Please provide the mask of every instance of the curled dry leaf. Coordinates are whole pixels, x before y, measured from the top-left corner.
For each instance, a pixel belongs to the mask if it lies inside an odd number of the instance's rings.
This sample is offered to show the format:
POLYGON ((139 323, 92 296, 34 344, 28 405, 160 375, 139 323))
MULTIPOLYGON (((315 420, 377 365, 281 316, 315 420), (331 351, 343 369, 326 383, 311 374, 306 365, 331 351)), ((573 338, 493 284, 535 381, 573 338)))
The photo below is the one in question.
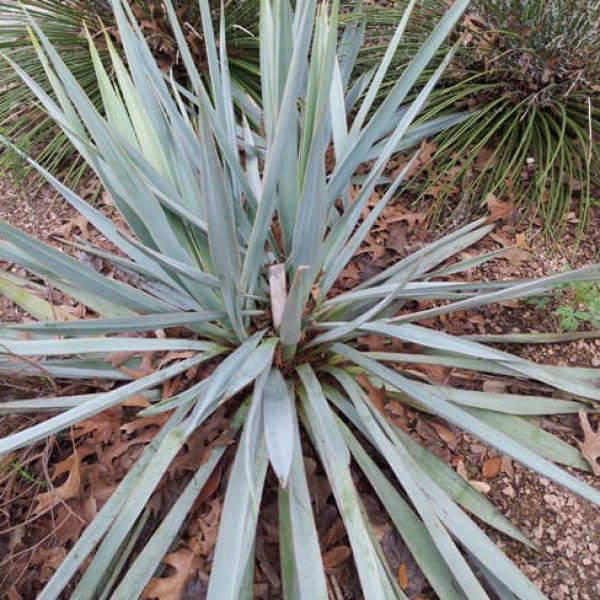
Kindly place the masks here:
POLYGON ((491 486, 485 482, 470 479, 467 469, 465 465, 464 460, 460 459, 456 466, 456 470, 459 475, 477 491, 483 494, 487 494, 491 490, 491 486))
POLYGON ((491 193, 487 196, 486 201, 487 207, 490 212, 490 215, 486 222, 491 223, 499 221, 513 220, 517 214, 517 211, 514 205, 511 201, 505 201, 501 200, 493 194, 491 193))
POLYGON ((166 577, 152 579, 143 594, 141 599, 175 600, 179 600, 181 597, 187 582, 195 573, 198 567, 199 559, 194 553, 184 548, 167 555, 163 558, 163 562, 172 567, 172 573, 166 577))
POLYGON ((194 526, 196 530, 196 534, 191 543, 193 550, 201 556, 208 557, 213 551, 216 543, 222 508, 222 503, 220 499, 214 499, 210 504, 210 508, 207 512, 199 516, 194 526))
POLYGON ((59 486, 41 494, 36 497, 37 504, 33 512, 35 514, 40 514, 62 501, 80 497, 82 492, 81 469, 81 459, 96 452, 89 446, 82 446, 75 450, 71 456, 57 464, 52 477, 52 481, 58 480, 61 476, 68 473, 66 481, 59 486))
POLYGON ((583 456, 589 463, 595 476, 600 476, 600 426, 594 431, 588 418, 584 411, 580 411, 579 414, 580 421, 584 436, 583 442, 578 442, 583 456))

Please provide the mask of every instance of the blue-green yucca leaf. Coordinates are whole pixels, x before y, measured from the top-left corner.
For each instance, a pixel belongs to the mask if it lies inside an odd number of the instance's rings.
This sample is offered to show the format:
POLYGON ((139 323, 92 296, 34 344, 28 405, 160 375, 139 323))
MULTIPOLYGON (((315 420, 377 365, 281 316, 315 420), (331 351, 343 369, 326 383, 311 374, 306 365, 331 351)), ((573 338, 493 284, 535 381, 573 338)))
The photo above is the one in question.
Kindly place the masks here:
POLYGON ((371 599, 387 598, 390 591, 390 586, 368 530, 363 509, 351 476, 349 467, 350 461, 349 451, 335 422, 334 416, 326 401, 320 384, 311 367, 307 364, 300 366, 298 372, 306 394, 302 398, 302 404, 322 463, 328 476, 339 509, 344 520, 353 551, 363 590, 367 598, 371 599))
POLYGON ((219 279, 224 305, 236 333, 241 341, 246 337, 241 317, 241 301, 239 283, 241 267, 235 222, 235 213, 231 191, 226 184, 211 134, 204 125, 204 116, 201 109, 200 116, 200 134, 201 143, 200 154, 202 162, 202 194, 209 233, 208 239, 213 268, 219 279))
POLYGON ((268 465, 268 459, 262 426, 250 429, 244 428, 228 484, 213 562, 207 598, 211 600, 239 600, 245 572, 249 561, 252 557, 260 497, 261 497, 268 465), (247 479, 246 464, 251 464, 251 482, 247 479))
POLYGON ((352 18, 348 19, 339 43, 338 52, 343 88, 345 89, 349 87, 351 77, 354 71, 360 49, 364 42, 364 36, 366 28, 366 22, 363 11, 364 7, 363 0, 358 0, 354 4, 354 9, 352 14, 352 18))
MULTIPOLYGON (((88 291, 75 283, 71 283, 56 274, 51 266, 45 264, 39 260, 34 259, 28 254, 7 242, 0 240, 0 255, 3 259, 20 265, 39 278, 67 294, 76 301, 91 309, 100 315, 121 316, 133 315, 137 312, 157 312, 156 307, 152 310, 149 306, 145 311, 134 310, 124 305, 106 299, 105 295, 88 291)), ((171 303, 166 303, 157 310, 171 311, 175 308, 171 303)), ((28 282, 20 280, 15 285, 26 286, 28 282)))
MULTIPOLYGON (((294 16, 294 47, 286 75, 284 91, 273 127, 273 132, 267 152, 264 169, 262 194, 248 244, 241 280, 241 288, 252 294, 262 258, 264 244, 268 235, 276 205, 276 189, 281 177, 280 169, 286 155, 284 151, 288 143, 289 132, 297 126, 297 113, 296 102, 306 74, 306 63, 313 29, 316 2, 308 0, 300 5, 294 16)), ((285 24, 285 15, 281 14, 270 35, 277 36, 285 24)), ((296 198, 285 198, 285 203, 295 203, 296 198)))
POLYGON ((469 412, 450 403, 440 394, 433 390, 425 392, 417 387, 406 377, 365 357, 358 351, 340 344, 335 344, 333 348, 338 353, 380 377, 398 390, 405 392, 429 410, 468 431, 473 435, 483 440, 522 463, 577 493, 588 500, 600 505, 600 493, 571 475, 542 458, 535 452, 479 419, 469 412))
POLYGON ((86 402, 21 432, 13 434, 0 440, 0 455, 28 445, 65 429, 81 421, 120 403, 140 392, 150 389, 161 383, 170 379, 192 367, 211 358, 211 353, 200 353, 195 356, 183 360, 161 370, 125 385, 86 402))
POLYGON ((0 142, 9 145, 17 152, 51 184, 65 199, 76 210, 85 217, 88 221, 114 244, 127 255, 133 258, 151 273, 156 278, 166 283, 174 283, 170 277, 157 265, 155 261, 147 260, 144 254, 138 251, 134 245, 128 242, 126 237, 122 234, 114 222, 81 198, 40 165, 29 157, 25 157, 20 151, 8 142, 4 137, 0 136, 0 142))
POLYGON ((304 465, 298 424, 296 420, 293 424, 291 440, 292 446, 292 456, 288 487, 279 489, 278 496, 280 539, 280 551, 283 585, 285 597, 297 598, 301 600, 324 599, 328 598, 327 589, 316 527, 312 511, 311 499, 308 487, 304 465))
MULTIPOLYGON (((380 453, 384 456, 413 503, 434 543, 448 565, 467 598, 474 600, 485 597, 485 592, 444 526, 431 501, 424 486, 420 483, 422 475, 417 465, 402 444, 395 444, 378 425, 374 408, 365 402, 362 391, 352 378, 342 371, 339 374, 341 382, 354 405, 362 422, 371 435, 380 453)), ((430 490, 438 496, 444 492, 434 484, 430 490)))
POLYGON ((190 429, 194 429, 202 420, 205 414, 220 400, 223 395, 227 396, 227 390, 233 388, 238 391, 250 383, 264 370, 270 365, 274 350, 275 340, 271 339, 260 347, 260 351, 255 351, 264 336, 264 332, 257 332, 245 341, 219 365, 213 374, 207 381, 205 390, 201 398, 201 402, 197 403, 192 412, 190 419, 190 429))
POLYGON ((297 346, 300 341, 302 334, 302 323, 304 307, 309 288, 306 281, 310 281, 308 274, 309 270, 307 266, 301 265, 297 270, 288 295, 284 305, 279 332, 282 345, 287 358, 292 358, 295 354, 297 346))
POLYGON ((110 567, 126 539, 132 525, 139 517, 159 482, 166 472, 169 465, 183 446, 186 440, 184 432, 187 424, 183 421, 172 429, 165 437, 147 466, 135 489, 131 491, 102 541, 85 573, 71 597, 75 600, 85 600, 90 597, 90 590, 101 590, 110 567))
POLYGON ((380 322, 372 322, 362 326, 363 330, 379 333, 407 341, 411 341, 440 351, 483 359, 490 359, 502 364, 513 372, 525 375, 532 379, 536 379, 557 388, 581 397, 593 400, 600 400, 600 386, 598 382, 590 381, 573 373, 570 378, 565 379, 557 367, 552 367, 536 364, 508 353, 462 338, 419 326, 407 324, 401 325, 390 325, 380 322))
MULTIPOLYGON (((11 401, 3 401, 0 405, 0 414, 22 413, 26 413, 30 412, 34 413, 41 412, 59 412, 79 405, 93 399, 100 397, 100 393, 93 393, 91 394, 81 394, 63 397, 47 397, 17 400, 11 401)), ((140 395, 152 402, 158 401, 158 395, 154 389, 152 392, 145 392, 140 395)))
POLYGON ((338 421, 338 425, 355 459, 367 477, 406 544, 410 549, 415 559, 435 591, 442 600, 463 600, 464 596, 458 589, 456 581, 420 519, 396 490, 343 422, 338 421))
MULTIPOLYGON (((32 363, 24 363, 10 359, 10 355, 0 356, 0 372, 12 375, 42 377, 50 377, 68 380, 89 380, 130 381, 134 378, 129 374, 124 373, 121 369, 113 368, 103 360, 91 359, 69 359, 45 360, 41 371, 39 365, 32 363)), ((130 368, 139 366, 139 361, 126 361, 123 366, 130 368)))
POLYGON ((374 407, 366 401, 365 395, 353 379, 343 373, 343 384, 363 422, 373 437, 376 445, 411 498, 435 544, 456 578, 459 585, 468 598, 486 598, 486 594, 448 534, 446 527, 485 564, 491 566, 513 592, 524 598, 528 597, 542 599, 543 595, 482 531, 459 509, 437 484, 423 474, 402 443, 398 443, 394 438, 391 426, 384 420, 374 407))
POLYGON ((348 180, 360 163, 364 161, 371 147, 383 133, 385 124, 403 102, 421 74, 455 24, 469 4, 469 0, 458 0, 447 12, 420 49, 375 113, 356 138, 354 145, 348 149, 344 158, 337 164, 328 187, 329 199, 331 205, 343 190, 348 180))
MULTIPOLYGON (((422 471, 433 480, 460 505, 487 524, 510 537, 530 547, 534 547, 527 537, 505 517, 500 512, 490 501, 472 487, 447 464, 411 438, 411 436, 395 426, 395 432, 422 471)), ((370 435, 349 400, 342 395, 337 388, 328 385, 324 387, 327 397, 334 405, 349 421, 353 426, 370 440, 370 435)), ((328 368, 324 370, 337 378, 337 370, 328 368)))
POLYGON ((491 292, 487 294, 479 294, 473 298, 455 302, 443 307, 439 307, 413 313, 408 318, 396 317, 389 322, 408 322, 441 315, 447 313, 511 299, 516 299, 530 297, 552 289, 556 286, 565 281, 573 282, 578 281, 583 281, 600 277, 600 265, 592 265, 588 267, 583 267, 574 272, 563 273, 549 276, 531 281, 523 282, 518 281, 506 289, 491 292))
MULTIPOLYGON (((436 388, 454 402, 475 408, 487 409, 499 413, 505 413, 513 415, 532 416, 572 413, 578 412, 582 407, 582 402, 542 396, 523 395, 519 394, 482 392, 473 390, 461 390, 447 386, 437 386, 436 388)), ((395 361, 421 364, 424 359, 437 357, 390 353, 390 357, 379 357, 379 360, 390 360, 391 356, 395 354, 395 361)), ((419 385, 430 385, 415 382, 419 385)), ((464 365, 466 369, 469 365, 464 365)))
MULTIPOLYGON (((89 165, 102 175, 107 169, 109 173, 117 172, 114 176, 103 181, 111 193, 120 210, 130 226, 143 241, 150 243, 152 238, 140 216, 130 209, 127 203, 122 201, 122 196, 116 192, 129 182, 130 175, 127 169, 123 168, 123 159, 101 164, 86 134, 79 117, 72 108, 73 104, 68 98, 70 94, 77 106, 77 110, 84 119, 91 134, 95 137, 95 141, 102 144, 105 152, 118 152, 113 140, 114 136, 105 130, 100 116, 80 87, 76 80, 66 67, 41 30, 36 24, 32 23, 35 32, 43 44, 44 51, 48 53, 54 66, 63 79, 56 76, 47 61, 41 49, 37 51, 55 92, 59 98, 65 98, 62 103, 62 111, 37 83, 32 80, 27 74, 16 66, 13 67, 41 102, 44 107, 63 129, 89 165)), ((137 195, 133 194, 130 200, 135 200, 137 195)), ((125 165, 129 162, 125 160, 125 165)))
POLYGON ((159 339, 133 338, 93 338, 52 340, 20 340, 16 341, 10 340, 4 341, 2 345, 4 351, 15 356, 44 356, 75 354, 81 355, 89 353, 118 352, 188 351, 211 351, 217 348, 214 344, 208 342, 182 339, 159 339))
POLYGON ((368 90, 354 119, 350 130, 348 140, 353 143, 364 124, 367 117, 379 92, 385 76, 400 42, 410 18, 413 9, 417 0, 410 0, 403 12, 402 17, 387 47, 384 55, 376 70, 368 90))
POLYGON ((133 564, 128 570, 118 586, 111 595, 112 600, 127 600, 140 597, 149 581, 180 531, 182 525, 198 496, 202 490, 222 456, 226 448, 223 445, 212 449, 209 457, 198 469, 182 493, 172 507, 140 554, 136 558, 133 564))
MULTIPOLYGON (((323 246, 323 253, 325 257, 323 264, 324 276, 320 283, 321 296, 325 297, 343 269, 348 263, 372 227, 377 218, 394 197, 409 170, 411 165, 416 156, 401 170, 378 203, 370 212, 353 234, 348 238, 354 229, 359 213, 353 214, 354 220, 349 216, 351 211, 346 212, 332 229, 323 246)), ((364 205, 358 197, 355 202, 364 205)), ((373 183, 369 188, 375 188, 373 183)))
MULTIPOLYGON (((4 274, 0 276, 0 294, 14 303, 27 313, 41 321, 45 321, 57 319, 61 322, 74 319, 73 315, 62 309, 54 306, 53 304, 39 297, 33 292, 32 287, 28 282, 19 278, 12 278, 4 274)), ((16 333, 4 328, 0 328, 0 335, 10 337, 11 333, 16 333)))
POLYGON ((295 397, 293 391, 288 386, 279 369, 271 368, 265 383, 262 400, 263 418, 266 441, 270 463, 283 488, 286 487, 294 459, 294 454, 297 450, 294 440, 294 432, 296 425, 295 397))
POLYGON ((159 449, 167 437, 175 428, 179 426, 185 414, 185 410, 179 410, 174 412, 152 441, 144 450, 141 456, 128 472, 99 512, 93 522, 85 530, 75 544, 72 551, 57 569, 53 576, 39 596, 42 600, 49 600, 57 598, 63 590, 115 521, 133 491, 138 489, 149 466, 155 458, 159 449))
MULTIPOLYGON (((5 222, 0 222, 0 235, 28 256, 50 270, 58 277, 87 290, 100 297, 110 298, 113 303, 121 304, 128 309, 143 312, 169 312, 169 306, 126 284, 116 281, 110 281, 89 267, 49 246, 22 232, 5 222)), ((0 256, 2 256, 4 246, 0 246, 0 256)))
POLYGON ((6 330, 15 330, 41 334, 80 337, 92 334, 108 334, 150 331, 170 327, 190 326, 207 321, 219 320, 226 316, 224 312, 213 312, 201 311, 199 312, 181 312, 125 317, 86 319, 69 319, 70 322, 45 320, 41 322, 23 323, 14 323, 6 326, 6 330))

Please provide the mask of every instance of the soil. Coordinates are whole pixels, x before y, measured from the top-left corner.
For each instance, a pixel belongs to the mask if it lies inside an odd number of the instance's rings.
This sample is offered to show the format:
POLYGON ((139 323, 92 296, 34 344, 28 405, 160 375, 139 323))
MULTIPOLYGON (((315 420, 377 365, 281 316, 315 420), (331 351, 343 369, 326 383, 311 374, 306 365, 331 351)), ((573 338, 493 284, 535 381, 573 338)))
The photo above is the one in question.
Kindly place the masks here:
MULTIPOLYGON (((503 457, 501 468, 492 477, 483 477, 482 465, 497 454, 461 432, 457 445, 443 456, 460 472, 467 460, 470 477, 482 481, 487 495, 505 515, 539 545, 540 553, 530 551, 493 532, 488 532, 535 584, 552 600, 596 600, 600 598, 600 521, 597 508, 503 457)), ((471 253, 476 254, 498 248, 507 240, 512 243, 519 235, 526 236, 527 241, 520 254, 494 260, 469 274, 473 280, 540 276, 561 271, 567 264, 574 267, 590 264, 600 257, 600 215, 593 215, 595 220, 575 252, 575 237, 571 227, 561 239, 561 248, 547 246, 543 237, 522 226, 506 225, 496 231, 502 238, 485 238, 471 253)), ((76 216, 45 187, 34 195, 16 192, 14 184, 0 179, 0 218, 43 240, 52 241, 52 234, 76 216)), ((458 324, 452 321, 442 325, 460 328, 462 333, 483 333, 556 332, 559 324, 551 306, 541 310, 520 302, 489 307, 485 312, 469 315, 458 324)), ((536 361, 552 364, 588 367, 600 365, 600 340, 588 339, 546 346, 514 344, 508 347, 511 351, 536 361)), ((382 255, 387 257, 401 246, 405 248, 431 239, 436 234, 426 233, 408 219, 398 234, 382 228, 371 241, 384 247, 382 255)), ((35 527, 41 525, 31 515, 31 504, 40 489, 35 479, 23 487, 17 500, 4 489, 0 504, 0 523, 15 523, 2 518, 10 501, 19 504, 19 518, 35 527)), ((64 548, 52 552, 41 544, 24 563, 20 561, 19 580, 25 581, 30 568, 50 569, 64 557, 64 548)), ((266 575, 256 589, 256 597, 279 597, 273 590, 277 577, 269 565, 275 564, 269 544, 257 546, 258 561, 266 575)), ((544 419, 541 424, 574 445, 582 437, 577 417, 544 419)), ((13 321, 28 317, 10 302, 0 298, 0 322, 13 321)), ((327 508, 325 493, 323 510, 317 515, 320 529, 329 533, 337 527, 336 513, 327 508)), ((16 530, 0 531, 0 556, 8 557, 19 544, 13 537, 16 530)), ((200 576, 187 582, 182 597, 192 597, 206 588, 205 576, 200 576)), ((25 422, 4 415, 0 420, 0 434, 31 424, 31 417, 25 422)), ((381 524, 383 548, 402 557, 403 549, 381 524)), ((11 382, 11 395, 32 395, 30 383, 11 382)), ((334 567, 329 570, 329 584, 342 595, 351 583, 346 576, 345 587, 337 581, 334 567)), ((35 596, 21 595, 5 581, 0 581, 0 587, 10 600, 35 596)), ((219 509, 211 505, 211 511, 194 522, 210 529, 212 514, 219 509)), ((600 490, 600 478, 573 472, 579 478, 600 490)), ((411 598, 428 597, 426 589, 417 587, 411 598)), ((26 451, 19 460, 26 466, 33 457, 26 451)), ((318 473, 310 484, 318 494, 320 488, 318 473)), ((186 532, 198 536, 197 526, 192 523, 186 532)), ((406 558, 398 558, 398 568, 411 562, 406 558)), ((364 257, 358 271, 366 267, 370 259, 364 257)), ((0 261, 0 271, 12 267, 0 261)), ((332 549, 343 554, 341 544, 332 549)), ((57 532, 50 530, 45 535, 52 536, 57 532)), ((64 457, 55 456, 53 463, 64 457)))

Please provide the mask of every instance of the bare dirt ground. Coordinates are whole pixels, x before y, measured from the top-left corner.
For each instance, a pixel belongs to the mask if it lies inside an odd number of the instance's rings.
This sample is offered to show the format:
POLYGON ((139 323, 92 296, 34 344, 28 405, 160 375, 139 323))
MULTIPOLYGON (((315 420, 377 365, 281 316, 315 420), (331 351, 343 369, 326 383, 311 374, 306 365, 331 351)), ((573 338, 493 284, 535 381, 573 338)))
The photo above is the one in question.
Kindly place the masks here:
MULTIPOLYGON (((511 521, 518 526, 539 545, 539 552, 529 551, 490 531, 496 542, 542 590, 552 600, 600 600, 600 514, 597 508, 519 466, 506 457, 502 457, 461 432, 452 449, 444 449, 443 455, 458 471, 467 473, 511 521), (498 467, 490 470, 492 462, 498 467)), ((540 276, 560 271, 567 263, 573 268, 598 261, 600 249, 600 219, 596 214, 595 221, 575 254, 573 232, 566 233, 559 248, 549 249, 540 235, 516 226, 501 227, 496 233, 501 237, 485 239, 475 253, 520 241, 521 253, 495 260, 472 273, 470 277, 489 279, 540 276)), ((20 193, 6 180, 0 180, 0 218, 41 239, 47 239, 76 215, 44 187, 32 198, 20 193)), ((456 333, 483 333, 556 332, 559 324, 551 308, 536 309, 522 302, 488 308, 476 315, 471 314, 443 324, 456 333)), ((513 345, 511 350, 534 360, 551 364, 588 367, 600 365, 600 340, 591 339, 543 346, 513 345)), ((388 227, 376 231, 370 244, 384 246, 381 256, 392 251, 401 252, 415 240, 429 238, 432 234, 416 235, 409 217, 398 230, 388 227)), ((27 577, 30 568, 51 570, 65 555, 59 543, 53 552, 41 542, 19 577, 27 577)), ((573 445, 582 437, 579 421, 574 418, 544 419, 542 425, 573 445)), ((0 531, 0 556, 27 551, 13 531, 0 531)), ((24 318, 22 311, 9 302, 0 298, 0 322, 24 318)), ((199 575, 185 585, 183 597, 190 597, 204 589, 204 577, 199 575)), ((6 581, 0 581, 0 588, 10 600, 31 597, 21 588, 6 586, 6 581)), ((273 576, 266 575, 262 589, 257 587, 257 598, 271 590, 271 597, 279 597, 274 589, 273 576)), ((211 504, 211 510, 198 521, 214 528, 214 518, 218 517, 218 506, 211 504)), ((0 523, 15 525, 12 519, 2 519, 12 498, 5 495, 0 501, 0 523)), ((25 504, 21 505, 19 518, 34 528, 38 525, 25 504)), ((270 563, 269 550, 261 547, 256 551, 264 571, 270 563)), ((431 596, 427 590, 416 585, 408 595, 414 600, 431 596)), ((579 477, 600 490, 600 478, 575 472, 579 477)), ((0 417, 0 434, 4 435, 12 426, 11 417, 0 417)), ((325 528, 334 529, 326 509, 320 516, 325 528)), ((424 426, 419 433, 425 438, 434 434, 424 426)), ((0 271, 12 267, 0 261, 0 271)), ((53 536, 57 532, 47 531, 46 536, 53 536)))

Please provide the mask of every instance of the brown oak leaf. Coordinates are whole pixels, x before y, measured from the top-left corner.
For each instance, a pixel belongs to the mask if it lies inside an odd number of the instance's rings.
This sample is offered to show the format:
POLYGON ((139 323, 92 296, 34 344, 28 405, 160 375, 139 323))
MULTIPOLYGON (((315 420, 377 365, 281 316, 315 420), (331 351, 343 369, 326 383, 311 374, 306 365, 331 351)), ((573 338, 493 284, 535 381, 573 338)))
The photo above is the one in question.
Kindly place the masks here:
POLYGON ((596 476, 600 476, 600 426, 594 431, 588 418, 584 411, 580 411, 579 414, 580 421, 584 436, 583 442, 578 441, 583 457, 587 460, 591 467, 593 472, 596 476))
POLYGON ((493 194, 491 193, 487 196, 486 201, 487 207, 490 212, 490 215, 487 220, 488 223, 500 221, 512 220, 516 216, 517 211, 514 205, 511 201, 505 201, 501 200, 493 194))
POLYGON ((157 598, 160 600, 179 600, 189 579, 195 575, 199 562, 198 558, 194 553, 187 549, 183 548, 175 552, 168 554, 163 558, 163 562, 172 567, 172 573, 165 577, 151 579, 142 596, 143 599, 157 598))

